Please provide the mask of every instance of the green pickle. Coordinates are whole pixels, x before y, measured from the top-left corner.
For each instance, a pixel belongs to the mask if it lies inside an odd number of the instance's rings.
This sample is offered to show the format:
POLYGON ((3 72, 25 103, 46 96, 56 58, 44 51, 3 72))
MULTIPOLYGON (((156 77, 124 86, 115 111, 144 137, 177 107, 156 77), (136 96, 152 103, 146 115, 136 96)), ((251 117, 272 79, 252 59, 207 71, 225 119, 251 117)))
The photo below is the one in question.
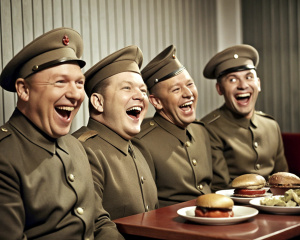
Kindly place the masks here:
POLYGON ((276 197, 266 197, 261 199, 260 202, 261 205, 272 206, 278 206, 293 207, 300 206, 300 189, 288 189, 290 190, 286 191, 284 196, 276 197))

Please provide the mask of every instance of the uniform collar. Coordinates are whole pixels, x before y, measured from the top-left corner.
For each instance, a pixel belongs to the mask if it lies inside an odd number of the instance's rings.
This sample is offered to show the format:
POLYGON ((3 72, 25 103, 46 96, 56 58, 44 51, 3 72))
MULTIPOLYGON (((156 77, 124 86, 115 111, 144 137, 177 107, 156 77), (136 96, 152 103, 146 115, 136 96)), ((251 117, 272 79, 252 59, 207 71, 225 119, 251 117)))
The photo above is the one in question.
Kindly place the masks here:
MULTIPOLYGON (((187 137, 187 129, 185 128, 178 127, 178 126, 170 122, 157 113, 154 114, 153 120, 162 128, 174 136, 178 139, 183 143, 184 143, 188 140, 187 137)), ((191 135, 190 133, 189 131, 189 135, 191 135)))
MULTIPOLYGON (((53 154, 55 154, 56 144, 57 140, 52 138, 51 138, 38 128, 22 113, 16 108, 11 117, 9 121, 10 124, 19 132, 26 138, 31 142, 53 154)), ((61 147, 65 147, 65 146, 61 140, 60 142, 61 147)))
POLYGON ((255 112, 253 115, 251 118, 252 119, 246 119, 248 118, 238 116, 232 113, 232 111, 224 104, 220 109, 220 110, 226 118, 233 122, 241 127, 245 128, 246 129, 250 127, 250 125, 255 127, 256 129, 257 125, 257 118, 255 112))
POLYGON ((95 130, 99 133, 98 136, 107 142, 112 145, 117 149, 122 152, 126 155, 128 154, 129 144, 130 146, 130 140, 125 139, 123 138, 118 134, 114 131, 109 128, 105 125, 91 118, 90 118, 87 127, 88 125, 88 128, 95 130))

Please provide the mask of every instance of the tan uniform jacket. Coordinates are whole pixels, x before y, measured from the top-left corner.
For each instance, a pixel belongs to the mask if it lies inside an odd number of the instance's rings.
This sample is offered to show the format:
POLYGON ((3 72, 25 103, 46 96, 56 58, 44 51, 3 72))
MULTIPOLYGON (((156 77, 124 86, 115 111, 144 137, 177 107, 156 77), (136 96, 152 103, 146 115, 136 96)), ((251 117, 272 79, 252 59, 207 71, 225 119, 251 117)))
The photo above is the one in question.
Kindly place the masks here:
POLYGON ((160 207, 166 206, 193 199, 202 194, 211 192, 210 185, 212 178, 212 168, 210 143, 208 133, 202 125, 198 123, 192 123, 185 129, 180 128, 165 119, 156 113, 152 120, 144 123, 141 131, 132 141, 142 152, 146 156, 151 156, 146 158, 149 164, 156 182, 158 193, 160 207))
POLYGON ((158 207, 157 190, 149 168, 146 161, 138 149, 134 149, 130 141, 126 140, 104 125, 90 118, 87 127, 82 127, 73 134, 80 139, 87 153, 92 168, 94 181, 96 192, 103 200, 103 207, 110 214, 111 219, 115 219, 156 209, 158 207))
POLYGON ((0 220, 0 239, 39 239, 43 240, 64 239, 94 239, 94 228, 99 228, 99 235, 95 239, 122 239, 119 234, 114 224, 108 218, 102 208, 102 217, 94 209, 95 197, 91 171, 86 154, 79 141, 69 134, 55 140, 51 139, 39 130, 16 109, 9 121, 4 125, 0 127, 0 220), (98 218, 97 227, 93 222, 98 218))
POLYGON ((279 127, 276 121, 269 116, 260 112, 256 112, 251 119, 241 118, 236 118, 224 104, 221 108, 214 111, 201 119, 205 124, 206 128, 210 134, 212 150, 214 174, 212 189, 214 191, 222 189, 230 188, 231 181, 237 176, 248 173, 254 173, 262 175, 267 180, 269 175, 279 171, 288 171, 288 166, 284 154, 283 144, 279 127))

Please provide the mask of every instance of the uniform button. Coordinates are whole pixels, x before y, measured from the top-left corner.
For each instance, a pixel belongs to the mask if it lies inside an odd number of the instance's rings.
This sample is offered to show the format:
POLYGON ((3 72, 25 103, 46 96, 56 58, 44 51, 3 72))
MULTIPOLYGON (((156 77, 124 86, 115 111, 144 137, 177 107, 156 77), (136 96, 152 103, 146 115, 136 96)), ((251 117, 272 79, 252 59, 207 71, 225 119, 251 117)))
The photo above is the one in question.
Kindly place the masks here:
POLYGON ((142 175, 141 180, 142 185, 143 184, 145 180, 145 179, 142 175))
POLYGON ((83 215, 84 211, 83 208, 79 207, 76 209, 76 210, 79 215, 83 215))
POLYGON ((5 132, 9 131, 7 129, 2 127, 1 130, 1 131, 5 132))
POLYGON ((199 189, 197 190, 203 190, 203 185, 201 184, 200 185, 199 184, 197 188, 199 189))
POLYGON ((68 177, 69 181, 74 182, 75 178, 76 177, 72 174, 69 174, 68 177))
POLYGON ((195 167, 197 165, 197 161, 194 159, 193 158, 192 163, 195 167))
POLYGON ((154 125, 154 121, 150 121, 150 126, 153 126, 154 125))
POLYGON ((258 147, 258 143, 256 142, 254 142, 254 147, 257 148, 258 147))
POLYGON ((149 205, 146 206, 146 210, 148 213, 149 209, 149 205))
POLYGON ((260 164, 256 164, 256 168, 259 169, 260 169, 261 165, 260 167, 260 164))
POLYGON ((189 147, 191 143, 190 142, 186 142, 185 145, 187 147, 189 147))

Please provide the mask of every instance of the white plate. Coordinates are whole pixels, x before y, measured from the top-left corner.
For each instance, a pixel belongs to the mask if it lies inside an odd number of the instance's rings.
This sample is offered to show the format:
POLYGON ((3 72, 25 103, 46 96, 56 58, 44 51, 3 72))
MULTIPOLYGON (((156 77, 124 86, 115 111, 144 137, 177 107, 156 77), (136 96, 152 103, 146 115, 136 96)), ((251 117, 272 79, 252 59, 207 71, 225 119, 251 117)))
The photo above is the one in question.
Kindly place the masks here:
MULTIPOLYGON (((249 198, 237 197, 233 196, 234 192, 234 189, 229 189, 227 190, 220 190, 215 193, 219 194, 224 195, 233 199, 236 203, 249 204, 249 201, 253 199, 257 199, 255 198, 249 198)), ((265 196, 272 196, 272 194, 270 193, 266 193, 265 196)), ((267 190, 270 188, 265 188, 267 192, 267 190)))
POLYGON ((185 218, 185 219, 198 223, 209 225, 226 225, 235 224, 240 222, 245 221, 257 215, 258 214, 258 210, 252 207, 236 206, 233 207, 234 217, 226 218, 220 218, 200 217, 195 217, 195 210, 196 206, 190 206, 192 207, 187 207, 179 209, 177 212, 178 215, 185 218))
MULTIPOLYGON (((263 205, 260 204, 260 199, 263 199, 261 198, 255 198, 257 199, 252 199, 250 202, 251 205, 260 210, 276 214, 300 214, 300 206, 292 207, 273 206, 269 206, 263 205)), ((279 197, 281 196, 277 196, 275 197, 279 197)))

